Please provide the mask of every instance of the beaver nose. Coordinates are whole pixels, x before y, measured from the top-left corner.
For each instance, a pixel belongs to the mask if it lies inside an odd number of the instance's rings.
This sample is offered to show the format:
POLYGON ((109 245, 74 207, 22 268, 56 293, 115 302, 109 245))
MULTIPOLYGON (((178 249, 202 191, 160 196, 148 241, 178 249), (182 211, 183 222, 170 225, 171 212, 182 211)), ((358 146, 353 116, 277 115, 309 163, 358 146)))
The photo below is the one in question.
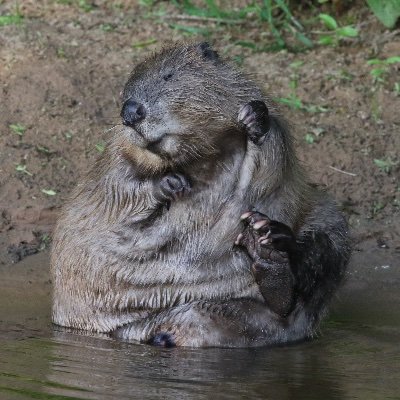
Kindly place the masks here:
POLYGON ((123 120, 123 124, 130 126, 132 126, 136 123, 144 119, 146 115, 145 109, 143 105, 137 102, 132 99, 128 99, 128 100, 124 102, 121 112, 121 116, 123 120))

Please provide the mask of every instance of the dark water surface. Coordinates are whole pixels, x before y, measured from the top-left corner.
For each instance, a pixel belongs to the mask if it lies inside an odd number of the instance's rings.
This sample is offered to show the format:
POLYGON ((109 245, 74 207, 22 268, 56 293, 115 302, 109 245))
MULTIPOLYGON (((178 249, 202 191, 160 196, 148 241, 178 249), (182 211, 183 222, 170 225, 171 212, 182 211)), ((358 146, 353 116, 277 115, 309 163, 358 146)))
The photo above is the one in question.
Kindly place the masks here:
POLYGON ((48 254, 40 254, 28 258, 18 264, 0 268, 0 399, 241 399, 365 399, 400 399, 400 278, 398 259, 379 262, 380 257, 371 255, 357 256, 353 261, 348 281, 342 291, 329 320, 322 326, 322 334, 313 341, 280 348, 238 349, 162 349, 116 342, 104 337, 69 333, 53 327, 50 322, 50 284, 48 280, 48 254))

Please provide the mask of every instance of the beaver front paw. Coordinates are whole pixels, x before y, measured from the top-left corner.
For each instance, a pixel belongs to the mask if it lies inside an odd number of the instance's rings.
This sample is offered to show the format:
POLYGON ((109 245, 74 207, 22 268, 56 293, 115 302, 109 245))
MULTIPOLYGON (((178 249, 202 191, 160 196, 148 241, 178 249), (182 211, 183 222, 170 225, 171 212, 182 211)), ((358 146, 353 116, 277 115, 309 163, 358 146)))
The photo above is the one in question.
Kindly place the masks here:
POLYGON ((181 174, 177 173, 169 173, 163 177, 160 181, 159 186, 159 191, 158 198, 160 202, 166 204, 168 207, 171 201, 172 200, 176 200, 183 197, 186 194, 190 192, 191 188, 190 182, 186 177, 181 174))
POLYGON ((264 141, 269 130, 270 126, 269 116, 268 109, 266 105, 263 101, 255 100, 248 103, 241 107, 239 111, 238 117, 238 121, 244 125, 248 136, 251 141, 257 145, 261 145, 264 141))

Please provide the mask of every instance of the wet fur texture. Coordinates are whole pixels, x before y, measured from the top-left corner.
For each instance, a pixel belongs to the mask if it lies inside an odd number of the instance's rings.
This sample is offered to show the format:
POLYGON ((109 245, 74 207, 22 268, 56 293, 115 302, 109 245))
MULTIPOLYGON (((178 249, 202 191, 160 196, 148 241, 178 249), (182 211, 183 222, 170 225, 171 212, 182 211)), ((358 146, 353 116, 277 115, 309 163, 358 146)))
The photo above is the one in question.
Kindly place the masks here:
POLYGON ((146 108, 146 118, 133 127, 122 127, 111 139, 106 149, 76 189, 64 208, 55 230, 51 260, 54 287, 53 320, 58 325, 100 332, 107 332, 120 339, 161 345, 242 347, 285 343, 311 337, 343 276, 349 255, 346 223, 333 202, 324 192, 309 184, 296 158, 288 126, 271 102, 250 79, 223 60, 205 43, 177 46, 160 52, 136 67, 124 88, 124 100, 132 98, 146 108), (293 232, 295 245, 278 258, 250 243, 255 231, 239 219, 243 212, 254 210, 272 221, 277 221, 293 232), (239 110, 254 101, 265 102, 268 110, 264 115, 268 123, 260 123, 262 136, 258 137, 257 130, 238 122, 239 110), (234 242, 240 233, 245 234, 246 241, 235 247, 234 242))

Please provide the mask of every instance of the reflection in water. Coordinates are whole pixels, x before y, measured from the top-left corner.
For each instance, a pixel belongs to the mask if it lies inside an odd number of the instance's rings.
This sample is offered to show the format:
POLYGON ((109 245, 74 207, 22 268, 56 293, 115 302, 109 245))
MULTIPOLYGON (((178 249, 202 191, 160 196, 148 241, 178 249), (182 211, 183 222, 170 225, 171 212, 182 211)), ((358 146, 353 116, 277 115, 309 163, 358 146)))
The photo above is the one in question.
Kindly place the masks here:
MULTIPOLYGON (((357 310, 357 300, 353 299, 339 311, 341 322, 335 317, 323 327, 323 336, 316 340, 287 347, 250 349, 160 349, 148 346, 116 342, 106 337, 71 333, 51 325, 49 315, 49 290, 43 284, 41 275, 29 277, 30 287, 25 287, 9 273, 0 275, 0 399, 176 399, 290 399, 325 400, 398 398, 400 391, 400 350, 398 345, 400 337, 399 308, 395 311, 391 310, 391 319, 376 310, 388 309, 384 299, 389 299, 393 309, 393 301, 396 297, 397 288, 385 287, 385 297, 368 304, 370 321, 356 319, 365 311, 366 301, 359 302, 363 309, 357 310), (21 290, 15 295, 17 287, 21 290)), ((16 268, 12 273, 20 274, 16 268)))
POLYGON ((399 334, 360 326, 339 326, 335 325, 325 328, 325 336, 315 341, 288 347, 253 349, 159 349, 148 346, 120 343, 107 339, 57 331, 53 331, 53 338, 30 338, 10 342, 1 345, 0 380, 0 398, 13 399, 22 394, 29 398, 127 399, 211 399, 230 399, 245 398, 268 399, 367 399, 398 397, 400 374, 398 369, 400 354, 398 347, 399 334))
POLYGON ((326 363, 325 356, 321 357, 308 351, 309 344, 290 348, 248 350, 244 349, 227 350, 223 349, 172 349, 167 350, 128 344, 102 343, 101 348, 99 340, 77 336, 71 342, 71 335, 57 333, 55 341, 61 345, 54 347, 55 358, 63 360, 56 372, 51 375, 48 379, 68 385, 75 385, 95 388, 96 397, 103 393, 103 398, 145 398, 186 399, 233 398, 241 397, 283 399, 299 398, 302 394, 309 399, 337 399, 344 398, 339 384, 331 379, 338 373, 326 363), (313 386, 313 394, 309 393, 310 384, 313 386))

